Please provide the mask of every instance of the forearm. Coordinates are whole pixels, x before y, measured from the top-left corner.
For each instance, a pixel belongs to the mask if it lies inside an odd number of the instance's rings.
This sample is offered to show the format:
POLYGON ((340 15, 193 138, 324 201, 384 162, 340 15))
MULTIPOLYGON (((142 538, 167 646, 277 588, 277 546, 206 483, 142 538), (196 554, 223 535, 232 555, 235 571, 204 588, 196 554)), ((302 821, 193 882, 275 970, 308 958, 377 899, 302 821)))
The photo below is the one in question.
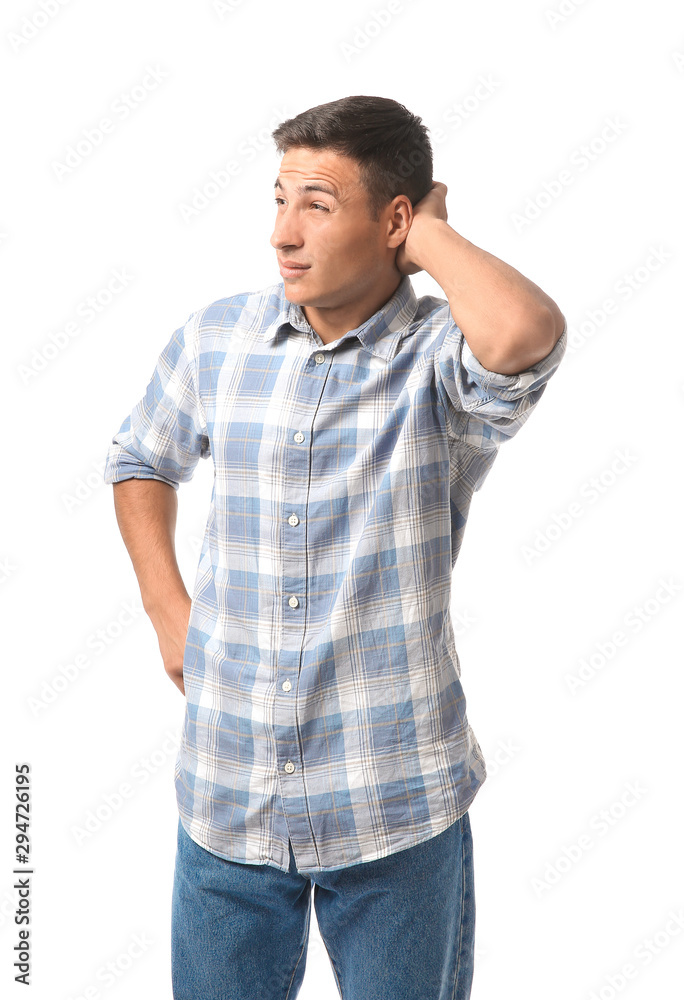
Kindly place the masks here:
POLYGON ((128 479, 113 484, 115 511, 118 525, 137 577, 145 611, 154 623, 162 611, 177 601, 190 600, 178 567, 175 551, 175 534, 178 504, 175 490, 169 485, 156 479, 128 479))
POLYGON ((504 374, 513 374, 531 366, 550 352, 562 331, 564 318, 555 302, 538 286, 502 260, 469 242, 441 219, 432 218, 412 227, 411 258, 432 277, 446 293, 452 315, 476 358, 486 368, 504 374))

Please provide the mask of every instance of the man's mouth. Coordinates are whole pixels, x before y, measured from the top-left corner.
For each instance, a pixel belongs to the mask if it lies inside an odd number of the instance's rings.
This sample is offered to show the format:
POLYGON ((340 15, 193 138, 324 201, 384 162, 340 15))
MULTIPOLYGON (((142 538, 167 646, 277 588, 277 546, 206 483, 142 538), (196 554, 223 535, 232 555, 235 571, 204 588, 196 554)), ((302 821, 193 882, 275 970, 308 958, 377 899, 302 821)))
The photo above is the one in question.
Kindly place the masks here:
POLYGON ((279 268, 282 275, 286 277, 295 277, 300 275, 310 268, 310 265, 305 265, 289 261, 279 261, 279 268))

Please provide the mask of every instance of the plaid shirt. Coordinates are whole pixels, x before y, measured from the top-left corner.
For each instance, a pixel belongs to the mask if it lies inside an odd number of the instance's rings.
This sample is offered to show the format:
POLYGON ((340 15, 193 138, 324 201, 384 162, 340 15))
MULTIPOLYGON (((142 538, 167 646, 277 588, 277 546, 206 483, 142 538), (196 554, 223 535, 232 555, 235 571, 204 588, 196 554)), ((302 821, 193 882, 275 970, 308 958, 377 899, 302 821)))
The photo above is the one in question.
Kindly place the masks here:
POLYGON ((482 486, 499 449, 527 420, 566 350, 567 328, 549 356, 519 375, 488 371, 475 359, 444 298, 417 296, 407 275, 388 302, 359 327, 324 345, 300 309, 286 299, 282 282, 259 291, 222 298, 191 314, 162 351, 144 396, 126 417, 108 449, 105 483, 134 478, 155 478, 175 488, 192 478, 199 457, 214 459, 214 484, 194 588, 183 663, 186 710, 174 773, 180 820, 193 841, 222 858, 288 870, 290 839, 300 873, 332 870, 390 855, 432 838, 461 818, 487 776, 483 756, 468 719, 450 612, 451 579, 474 492, 482 486))

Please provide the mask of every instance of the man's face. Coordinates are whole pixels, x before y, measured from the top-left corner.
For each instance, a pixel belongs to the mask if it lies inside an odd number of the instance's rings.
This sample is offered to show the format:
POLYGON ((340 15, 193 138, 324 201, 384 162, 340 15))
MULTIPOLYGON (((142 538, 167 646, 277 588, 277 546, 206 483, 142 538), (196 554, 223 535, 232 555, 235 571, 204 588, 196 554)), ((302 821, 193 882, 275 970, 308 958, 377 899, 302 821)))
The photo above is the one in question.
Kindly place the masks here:
POLYGON ((296 147, 286 152, 282 158, 275 190, 276 206, 276 222, 270 243, 276 249, 287 300, 300 305, 327 308, 342 307, 361 298, 380 283, 386 283, 395 267, 396 246, 387 246, 388 224, 392 211, 391 202, 378 221, 371 220, 367 193, 361 182, 357 161, 330 151, 296 147), (308 265, 306 269, 293 272, 281 266, 287 261, 308 265), (315 186, 318 190, 304 190, 304 186, 315 186))

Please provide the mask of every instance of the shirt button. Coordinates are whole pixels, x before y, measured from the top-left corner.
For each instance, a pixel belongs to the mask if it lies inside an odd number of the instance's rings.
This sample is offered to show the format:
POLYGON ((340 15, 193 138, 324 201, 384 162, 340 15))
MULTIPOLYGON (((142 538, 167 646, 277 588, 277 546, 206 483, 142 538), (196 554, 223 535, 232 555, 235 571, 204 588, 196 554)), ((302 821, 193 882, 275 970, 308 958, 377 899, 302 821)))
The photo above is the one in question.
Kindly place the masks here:
POLYGON ((291 607, 295 608, 299 606, 299 602, 297 598, 295 596, 291 596, 293 597, 290 597, 288 602, 291 607))
POLYGON ((303 442, 305 438, 304 434, 300 431, 294 434, 294 441, 298 443, 299 443, 303 442))
POLYGON ((321 353, 316 353, 315 358, 316 364, 320 364, 324 362, 326 359, 325 360, 325 355, 321 353))
POLYGON ((282 685, 282 689, 287 692, 291 689, 291 683, 289 680, 285 680, 282 685))
POLYGON ((295 765, 290 761, 288 761, 285 766, 284 770, 288 773, 292 773, 295 769, 295 765))
POLYGON ((299 519, 295 513, 292 513, 288 519, 289 524, 292 526, 297 526, 299 523, 299 519))

